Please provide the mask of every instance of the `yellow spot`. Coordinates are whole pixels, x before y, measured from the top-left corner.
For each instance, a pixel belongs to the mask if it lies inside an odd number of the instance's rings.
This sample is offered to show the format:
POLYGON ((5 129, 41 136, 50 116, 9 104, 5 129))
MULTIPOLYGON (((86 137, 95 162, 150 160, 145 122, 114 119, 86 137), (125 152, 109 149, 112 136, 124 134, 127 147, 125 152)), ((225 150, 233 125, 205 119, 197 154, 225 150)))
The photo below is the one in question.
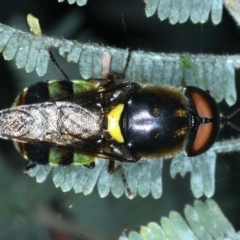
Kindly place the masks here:
POLYGON ((48 155, 49 161, 49 165, 54 167, 58 166, 60 162, 64 155, 64 151, 60 149, 54 148, 50 148, 49 151, 49 157, 48 155))
POLYGON ((182 108, 178 109, 177 109, 174 114, 176 117, 187 117, 187 111, 184 109, 180 109, 182 108))
POLYGON ((112 138, 116 140, 118 142, 123 143, 124 141, 119 124, 119 122, 124 106, 124 104, 120 104, 111 110, 111 111, 108 115, 108 131, 112 138))
POLYGON ((158 116, 160 113, 160 109, 156 107, 153 109, 153 114, 154 116, 158 116))
POLYGON ((186 135, 187 133, 187 127, 182 127, 184 128, 178 129, 175 131, 175 135, 173 136, 177 137, 181 137, 186 135))

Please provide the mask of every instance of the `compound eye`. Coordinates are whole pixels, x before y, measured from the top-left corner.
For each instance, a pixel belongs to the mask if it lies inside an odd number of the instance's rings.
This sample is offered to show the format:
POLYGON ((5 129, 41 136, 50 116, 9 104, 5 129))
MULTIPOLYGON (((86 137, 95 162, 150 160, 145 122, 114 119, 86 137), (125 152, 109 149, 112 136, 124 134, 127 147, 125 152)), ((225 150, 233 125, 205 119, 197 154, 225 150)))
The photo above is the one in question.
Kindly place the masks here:
POLYGON ((206 151, 213 145, 217 138, 219 133, 220 127, 220 116, 219 112, 218 107, 215 101, 208 93, 201 89, 194 87, 189 86, 187 88, 189 92, 196 109, 197 113, 200 118, 203 118, 210 119, 210 122, 206 123, 201 123, 197 128, 195 138, 193 141, 192 146, 187 154, 189 156, 196 156, 201 154, 206 151))

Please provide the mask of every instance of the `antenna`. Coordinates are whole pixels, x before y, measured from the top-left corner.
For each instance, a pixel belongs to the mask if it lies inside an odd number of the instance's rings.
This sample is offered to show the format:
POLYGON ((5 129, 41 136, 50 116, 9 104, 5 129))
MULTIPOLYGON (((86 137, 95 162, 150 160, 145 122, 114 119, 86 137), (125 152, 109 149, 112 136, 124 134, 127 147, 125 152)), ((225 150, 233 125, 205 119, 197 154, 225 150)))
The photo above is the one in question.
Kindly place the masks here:
POLYGON ((240 128, 238 127, 234 124, 229 121, 227 120, 229 120, 234 116, 240 111, 240 107, 239 109, 237 109, 231 113, 225 116, 222 116, 220 119, 222 125, 226 125, 238 131, 240 131, 240 128))

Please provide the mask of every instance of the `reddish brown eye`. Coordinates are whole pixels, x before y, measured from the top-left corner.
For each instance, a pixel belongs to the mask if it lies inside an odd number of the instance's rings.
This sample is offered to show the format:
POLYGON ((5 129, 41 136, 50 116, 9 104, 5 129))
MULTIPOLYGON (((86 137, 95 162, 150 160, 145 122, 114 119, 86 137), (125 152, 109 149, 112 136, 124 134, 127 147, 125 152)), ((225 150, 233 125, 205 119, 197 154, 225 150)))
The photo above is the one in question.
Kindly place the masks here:
POLYGON ((202 123, 197 127, 196 132, 195 138, 193 141, 192 146, 188 153, 188 156, 194 156, 199 155, 206 151, 213 145, 217 138, 219 133, 220 125, 220 120, 218 107, 214 99, 206 92, 201 89, 194 87, 187 87, 188 90, 192 99, 193 103, 195 106, 197 113, 200 118, 203 118, 210 119, 210 122, 206 123, 202 123))

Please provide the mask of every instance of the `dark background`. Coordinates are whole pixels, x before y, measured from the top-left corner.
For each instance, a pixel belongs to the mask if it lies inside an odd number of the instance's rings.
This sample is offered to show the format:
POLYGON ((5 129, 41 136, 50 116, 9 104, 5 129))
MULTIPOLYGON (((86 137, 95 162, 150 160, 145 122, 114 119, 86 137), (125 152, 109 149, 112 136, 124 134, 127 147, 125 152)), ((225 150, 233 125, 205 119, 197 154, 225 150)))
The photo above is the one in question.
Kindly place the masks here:
MULTIPOLYGON (((167 216, 171 210, 183 213, 184 205, 193 203, 194 198, 191 193, 189 173, 183 180, 179 175, 174 179, 170 179, 169 170, 170 161, 164 162, 163 177, 163 195, 159 200, 155 200, 150 196, 144 199, 138 197, 130 201, 124 197, 116 199, 110 195, 104 199, 100 198, 96 190, 89 196, 85 196, 71 192, 63 193, 54 187, 51 177, 42 184, 36 183, 34 179, 22 173, 22 169, 26 164, 13 147, 11 142, 0 140, 0 159, 2 166, 0 170, 0 239, 47 239, 46 236, 51 232, 51 239, 70 239, 117 239, 124 230, 139 230, 139 227, 151 221, 159 222, 161 216, 167 216)), ((28 0, 18 0, 6 1, 0 0, 0 22, 29 32, 25 19, 29 12, 39 18, 43 33, 49 36, 63 37, 81 42, 94 42, 126 49, 170 53, 180 53, 187 52, 196 54, 200 53, 217 54, 240 54, 240 30, 224 8, 222 22, 215 27, 210 20, 205 24, 193 24, 189 21, 183 24, 170 25, 167 20, 160 22, 156 15, 147 19, 144 14, 144 2, 135 0, 125 1, 90 0, 86 6, 80 8, 76 4, 70 5, 65 2, 60 4, 55 0, 41 0, 36 1, 28 0)), ((218 156, 216 171, 216 189, 214 198, 236 230, 240 229, 239 207, 240 191, 239 185, 240 179, 239 157, 238 153, 218 156)), ((18 70, 13 62, 4 62, 1 56, 0 101, 0 109, 9 107, 21 89, 36 81, 61 78, 58 72, 50 62, 48 74, 40 78, 34 73, 28 74, 23 70, 18 70)), ((79 79, 78 68, 76 64, 66 64, 66 60, 55 54, 61 65, 71 78, 79 79)), ((227 130, 221 133, 221 138, 227 139, 239 135, 234 131, 227 130)), ((222 111, 226 111, 227 105, 223 103, 219 105, 222 111)), ((236 70, 236 84, 239 78, 239 74, 236 70)), ((239 101, 230 110, 240 106, 239 101)), ((234 122, 239 125, 238 116, 234 122)))

